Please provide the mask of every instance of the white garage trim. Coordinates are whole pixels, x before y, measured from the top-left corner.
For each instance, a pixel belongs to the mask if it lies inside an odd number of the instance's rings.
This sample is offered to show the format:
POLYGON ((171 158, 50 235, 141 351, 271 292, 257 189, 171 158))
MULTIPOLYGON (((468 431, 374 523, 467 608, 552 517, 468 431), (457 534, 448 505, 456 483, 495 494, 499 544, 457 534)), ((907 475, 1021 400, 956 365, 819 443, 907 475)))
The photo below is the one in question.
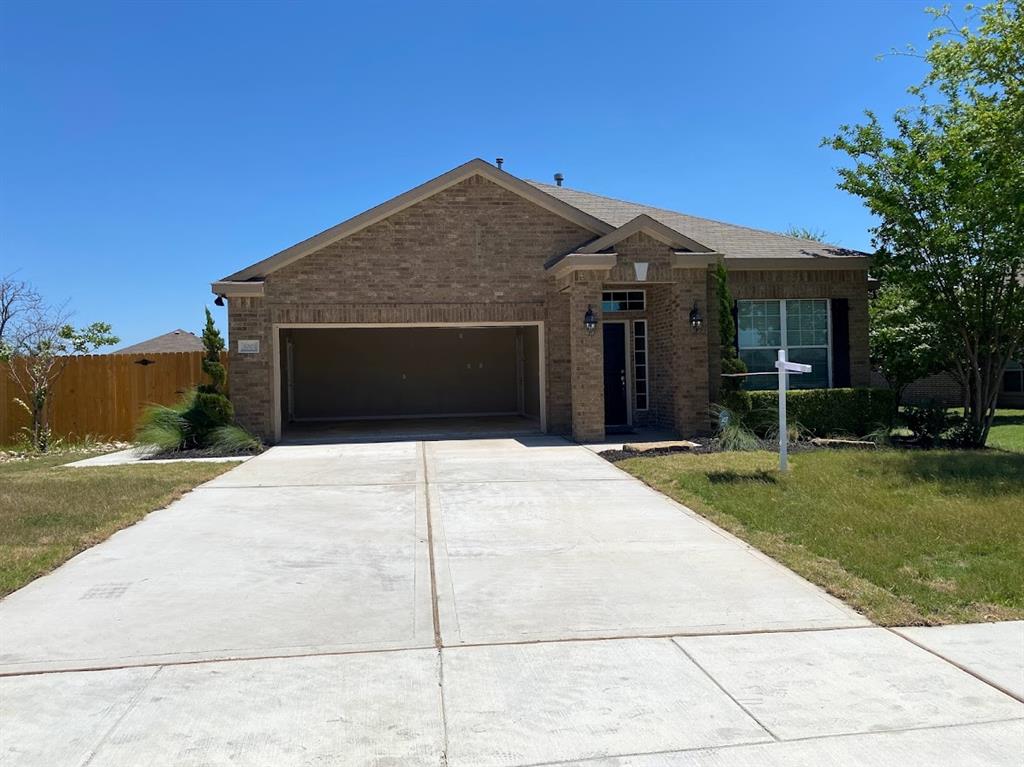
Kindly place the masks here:
POLYGON ((538 373, 540 429, 542 433, 547 433, 546 390, 546 358, 544 321, 483 321, 479 322, 444 323, 276 323, 272 325, 271 348, 273 383, 272 421, 275 441, 281 441, 283 429, 281 414, 282 410, 281 363, 281 329, 334 329, 381 328, 390 329, 413 328, 451 328, 524 327, 536 327, 538 332, 538 373))

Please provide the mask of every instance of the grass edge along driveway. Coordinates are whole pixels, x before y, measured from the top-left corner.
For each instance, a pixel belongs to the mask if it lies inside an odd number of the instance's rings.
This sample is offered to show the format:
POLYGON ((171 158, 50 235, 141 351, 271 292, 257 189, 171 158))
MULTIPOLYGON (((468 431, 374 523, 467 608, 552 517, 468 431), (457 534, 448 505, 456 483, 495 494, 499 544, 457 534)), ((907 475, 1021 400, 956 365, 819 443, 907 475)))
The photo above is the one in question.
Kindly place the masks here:
POLYGON ((617 465, 722 527, 843 600, 880 625, 926 625, 1024 618, 1024 455, 998 451, 821 451, 792 455, 790 475, 778 477, 776 454, 765 452, 674 455, 624 460, 617 465))
POLYGON ((88 457, 78 454, 45 456, 0 464, 0 598, 50 571, 82 551, 106 539, 115 532, 140 520, 152 511, 163 508, 196 486, 234 467, 237 463, 193 462, 66 469, 61 464, 88 457))

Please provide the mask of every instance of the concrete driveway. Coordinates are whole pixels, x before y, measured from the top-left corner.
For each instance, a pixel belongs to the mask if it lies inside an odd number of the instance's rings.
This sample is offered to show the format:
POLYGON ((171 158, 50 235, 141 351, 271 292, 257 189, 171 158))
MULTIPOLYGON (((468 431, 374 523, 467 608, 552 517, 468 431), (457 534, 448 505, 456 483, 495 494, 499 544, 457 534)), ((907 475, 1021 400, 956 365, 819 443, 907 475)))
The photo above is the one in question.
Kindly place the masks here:
POLYGON ((513 439, 276 447, 200 488, 0 602, 0 763, 23 765, 540 765, 875 764, 881 755, 900 764, 1015 764, 1024 742, 1024 705, 961 656, 952 664, 918 635, 912 641, 871 624, 804 580, 582 448, 551 437, 513 439))

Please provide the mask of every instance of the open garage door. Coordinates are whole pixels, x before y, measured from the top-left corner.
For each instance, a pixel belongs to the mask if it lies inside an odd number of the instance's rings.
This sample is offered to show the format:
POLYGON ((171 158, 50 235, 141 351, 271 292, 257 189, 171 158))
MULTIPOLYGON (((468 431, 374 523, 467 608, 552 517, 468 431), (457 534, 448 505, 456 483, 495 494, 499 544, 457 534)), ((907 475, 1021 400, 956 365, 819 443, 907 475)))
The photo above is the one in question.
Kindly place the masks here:
POLYGON ((286 328, 281 329, 282 421, 286 428, 310 423, 441 418, 514 418, 534 420, 540 427, 542 402, 539 327, 532 325, 471 327, 364 327, 286 328))

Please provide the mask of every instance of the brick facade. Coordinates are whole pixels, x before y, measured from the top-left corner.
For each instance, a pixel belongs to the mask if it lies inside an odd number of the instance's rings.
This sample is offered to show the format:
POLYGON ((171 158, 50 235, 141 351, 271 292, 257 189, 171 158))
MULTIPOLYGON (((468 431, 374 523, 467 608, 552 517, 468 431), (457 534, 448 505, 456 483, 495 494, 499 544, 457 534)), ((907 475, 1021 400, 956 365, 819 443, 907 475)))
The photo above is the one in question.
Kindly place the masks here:
MULTIPOLYGON (((588 305, 601 320, 601 291, 616 288, 645 289, 647 298, 645 310, 614 315, 626 321, 631 363, 633 319, 648 321, 648 409, 633 413, 633 423, 695 433, 709 429, 709 405, 718 384, 717 307, 706 267, 674 268, 671 247, 640 231, 616 244, 614 268, 572 272, 557 278, 543 268, 546 261, 572 252, 598 235, 480 176, 472 176, 388 217, 265 275, 263 297, 229 297, 231 393, 239 423, 271 441, 275 436, 274 402, 280 402, 273 354, 282 354, 273 335, 275 326, 351 324, 543 323, 544 395, 548 431, 589 441, 604 435, 603 348, 602 333, 586 334, 582 321, 588 305), (698 333, 689 326, 689 311, 696 304, 707 321, 698 333), (238 354, 238 340, 260 340, 259 354, 238 354), (647 263, 646 282, 637 282, 637 263, 647 263)), ((734 271, 729 280, 735 298, 845 297, 849 300, 851 357, 854 385, 867 385, 867 285, 864 271, 734 271)))

